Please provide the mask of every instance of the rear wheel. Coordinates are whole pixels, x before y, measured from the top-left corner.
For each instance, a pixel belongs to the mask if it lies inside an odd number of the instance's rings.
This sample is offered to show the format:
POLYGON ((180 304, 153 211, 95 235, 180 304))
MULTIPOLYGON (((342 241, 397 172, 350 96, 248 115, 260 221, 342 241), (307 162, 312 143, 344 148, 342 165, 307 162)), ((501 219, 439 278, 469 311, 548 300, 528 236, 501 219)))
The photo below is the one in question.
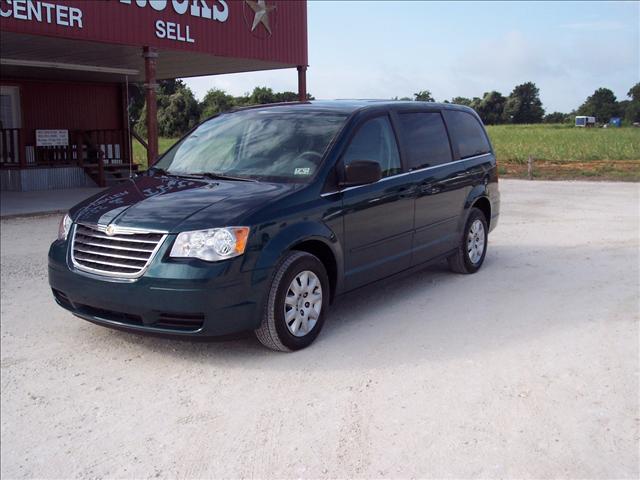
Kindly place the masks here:
POLYGON ((259 341, 268 348, 280 351, 291 351, 303 348, 311 344, 320 332, 324 321, 324 314, 329 304, 329 284, 327 274, 323 264, 318 258, 305 252, 292 251, 287 254, 278 267, 272 281, 261 326, 255 332, 259 341))
POLYGON ((461 244, 455 254, 451 255, 448 259, 450 269, 455 272, 468 274, 477 272, 482 265, 486 254, 488 238, 488 228, 486 219, 483 212, 476 208, 472 208, 466 223, 461 244))

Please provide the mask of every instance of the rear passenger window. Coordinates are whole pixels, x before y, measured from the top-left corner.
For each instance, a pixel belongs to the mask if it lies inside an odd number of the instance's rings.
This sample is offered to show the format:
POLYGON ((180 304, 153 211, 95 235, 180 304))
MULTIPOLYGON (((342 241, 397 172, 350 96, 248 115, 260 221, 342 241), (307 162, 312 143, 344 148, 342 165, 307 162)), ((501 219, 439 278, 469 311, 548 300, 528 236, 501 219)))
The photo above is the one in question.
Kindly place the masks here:
POLYGON ((381 116, 367 121, 362 125, 353 138, 343 157, 343 161, 345 166, 354 161, 361 160, 374 161, 379 163, 382 171, 382 177, 387 177, 401 172, 401 164, 397 145, 391 125, 387 116, 381 116))
POLYGON ((452 161, 451 150, 445 126, 440 113, 433 112, 431 113, 403 113, 399 114, 400 123, 403 135, 402 136, 407 153, 409 169, 414 170, 438 165, 452 161))
POLYGON ((479 121, 475 117, 469 113, 461 111, 445 110, 444 113, 448 128, 451 135, 454 148, 461 159, 483 154, 490 152, 490 146, 483 128, 479 121))

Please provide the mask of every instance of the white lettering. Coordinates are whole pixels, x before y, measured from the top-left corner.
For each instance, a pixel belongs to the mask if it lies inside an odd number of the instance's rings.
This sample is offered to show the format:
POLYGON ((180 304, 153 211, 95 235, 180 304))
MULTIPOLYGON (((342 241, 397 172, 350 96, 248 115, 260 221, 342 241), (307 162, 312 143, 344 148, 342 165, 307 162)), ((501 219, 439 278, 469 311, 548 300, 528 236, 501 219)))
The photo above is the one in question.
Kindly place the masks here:
POLYGON ((83 13, 81 8, 71 7, 63 5, 43 2, 39 0, 0 0, 0 17, 5 18, 12 17, 19 20, 24 20, 40 22, 53 23, 62 26, 83 28, 83 23, 82 19, 83 13), (9 6, 8 11, 2 8, 3 4, 9 6))
POLYGON ((216 20, 221 22, 225 22, 228 18, 228 6, 226 1, 224 0, 218 0, 218 3, 224 8, 221 10, 219 10, 217 5, 214 4, 213 11, 213 20, 216 20))
MULTIPOLYGON (((143 8, 149 6, 159 12, 165 10, 168 3, 171 3, 174 11, 179 15, 189 14, 195 17, 211 19, 216 21, 227 22, 229 15, 229 4, 228 0, 119 0, 121 4, 131 5, 135 2, 138 7, 143 8)), ((165 22, 165 28, 167 27, 169 22, 165 22)), ((3 0, 7 2, 12 0, 3 0)))
POLYGON ((156 30, 155 32, 157 37, 163 39, 174 40, 187 43, 195 43, 195 41, 190 34, 190 28, 188 25, 183 27, 183 25, 172 22, 166 22, 162 20, 157 20, 155 24, 156 30))
POLYGON ((52 19, 51 10, 55 8, 55 5, 50 4, 46 3, 43 3, 42 6, 46 9, 47 17, 47 23, 51 23, 52 21, 52 19))
POLYGON ((172 22, 167 22, 166 24, 167 38, 170 39, 176 40, 176 24, 172 22))
POLYGON ((24 20, 28 19, 27 15, 27 11, 26 0, 13 0, 13 14, 14 18, 24 20))
POLYGON ((76 26, 80 27, 78 28, 83 28, 82 17, 82 12, 79 8, 71 7, 69 9, 70 25, 71 27, 76 26))
POLYGON ((35 18, 38 22, 42 22, 41 7, 41 3, 39 2, 33 3, 35 2, 30 2, 28 6, 29 6, 29 11, 28 15, 30 20, 35 18))
POLYGON ((65 26, 69 26, 68 19, 68 7, 60 5, 58 5, 56 11, 57 14, 56 19, 56 23, 59 25, 65 26))
POLYGON ((149 0, 149 3, 152 8, 157 11, 161 11, 165 9, 167 4, 167 0, 149 0))
POLYGON ((0 0, 0 15, 2 17, 7 18, 11 16, 13 12, 12 12, 11 8, 8 9, 10 10, 4 10, 1 8, 2 6, 2 1, 5 1, 6 3, 10 8, 11 5, 10 0, 0 0))
POLYGON ((173 8, 177 14, 182 15, 186 13, 188 9, 189 5, 189 0, 173 0, 172 2, 173 8))
POLYGON ((201 16, 200 11, 199 0, 192 0, 192 5, 190 11, 191 15, 196 17, 200 17, 201 16))
POLYGON ((201 17, 211 19, 212 17, 212 12, 211 10, 206 3, 205 0, 200 0, 201 2, 201 17))
POLYGON ((166 35, 165 24, 162 20, 158 20, 155 24, 156 28, 156 35, 157 37, 162 39, 166 38, 166 35))

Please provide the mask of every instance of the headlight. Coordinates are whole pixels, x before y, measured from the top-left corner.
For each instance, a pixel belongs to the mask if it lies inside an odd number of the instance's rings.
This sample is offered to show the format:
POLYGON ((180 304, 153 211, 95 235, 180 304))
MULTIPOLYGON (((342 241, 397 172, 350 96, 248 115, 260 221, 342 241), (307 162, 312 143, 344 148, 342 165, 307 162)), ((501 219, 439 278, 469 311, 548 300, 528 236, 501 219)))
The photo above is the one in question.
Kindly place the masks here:
POLYGON ((207 261, 218 261, 238 256, 244 253, 246 247, 249 231, 249 227, 226 227, 180 233, 177 237, 170 254, 171 257, 184 257, 198 258, 207 261))
POLYGON ((73 223, 69 215, 65 214, 63 218, 60 220, 58 232, 58 240, 66 240, 68 236, 70 230, 73 223))

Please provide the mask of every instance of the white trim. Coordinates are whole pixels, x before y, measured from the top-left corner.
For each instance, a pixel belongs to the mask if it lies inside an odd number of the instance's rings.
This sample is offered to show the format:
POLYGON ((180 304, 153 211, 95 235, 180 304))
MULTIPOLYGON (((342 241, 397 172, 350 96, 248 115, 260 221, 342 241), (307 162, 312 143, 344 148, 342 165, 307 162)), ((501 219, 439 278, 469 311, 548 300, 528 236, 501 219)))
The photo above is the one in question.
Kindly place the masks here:
POLYGON ((0 58, 0 65, 29 67, 40 68, 46 68, 68 70, 82 71, 104 73, 135 76, 139 74, 139 70, 133 69, 119 68, 67 63, 27 60, 0 58))
MULTIPOLYGON (((380 179, 379 181, 374 183, 378 183, 408 175, 422 172, 437 168, 443 167, 462 162, 464 162, 487 156, 493 154, 490 152, 487 153, 462 159, 433 166, 412 170, 380 179)), ((341 190, 334 191, 321 194, 321 197, 324 197, 338 193, 340 193, 367 186, 374 184, 365 184, 363 185, 358 185, 345 188, 341 190)))
POLYGON ((21 112, 20 89, 18 86, 0 85, 0 95, 5 95, 11 97, 11 105, 12 109, 11 113, 13 126, 3 125, 3 128, 7 129, 16 128, 21 128, 21 112))

